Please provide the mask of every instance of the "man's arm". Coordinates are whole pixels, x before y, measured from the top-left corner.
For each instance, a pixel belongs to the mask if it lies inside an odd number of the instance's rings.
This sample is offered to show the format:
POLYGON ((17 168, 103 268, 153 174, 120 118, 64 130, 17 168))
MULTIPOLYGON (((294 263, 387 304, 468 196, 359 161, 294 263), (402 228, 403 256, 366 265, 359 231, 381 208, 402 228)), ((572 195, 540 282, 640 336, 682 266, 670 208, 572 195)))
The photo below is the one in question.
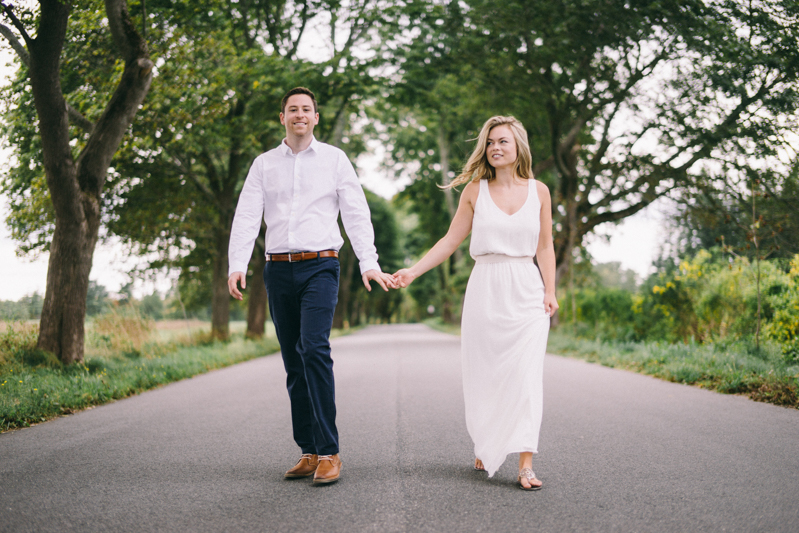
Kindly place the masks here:
POLYGON ((368 291, 372 291, 368 281, 375 280, 386 292, 389 288, 397 288, 393 276, 382 272, 377 260, 378 256, 374 243, 374 231, 371 221, 369 208, 363 190, 352 165, 342 151, 337 168, 337 191, 342 221, 354 251, 359 260, 359 265, 362 276, 362 280, 368 291))
POLYGON ((260 170, 261 166, 257 158, 251 167, 240 194, 230 234, 228 257, 229 261, 229 275, 228 284, 230 295, 239 300, 243 300, 243 296, 237 287, 240 280, 242 289, 246 288, 246 274, 249 261, 251 257, 254 244, 259 232, 264 213, 263 181, 260 170))

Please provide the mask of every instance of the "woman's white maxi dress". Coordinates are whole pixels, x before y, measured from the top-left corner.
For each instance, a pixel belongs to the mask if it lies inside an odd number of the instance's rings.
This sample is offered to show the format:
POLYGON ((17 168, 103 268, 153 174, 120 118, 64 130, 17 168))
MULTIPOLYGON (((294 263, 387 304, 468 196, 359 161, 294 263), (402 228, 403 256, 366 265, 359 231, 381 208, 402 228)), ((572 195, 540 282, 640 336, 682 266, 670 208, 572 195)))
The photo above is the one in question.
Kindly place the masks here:
POLYGON ((528 182, 527 200, 520 210, 510 216, 500 210, 491 198, 486 179, 480 181, 478 198, 474 209, 470 253, 476 262, 466 289, 462 319, 462 366, 467 429, 474 443, 475 456, 481 459, 490 477, 498 470, 508 454, 522 452, 537 452, 543 400, 542 380, 543 364, 550 323, 543 306, 544 286, 540 272, 533 260, 538 244, 541 205, 537 193, 535 179, 528 182))

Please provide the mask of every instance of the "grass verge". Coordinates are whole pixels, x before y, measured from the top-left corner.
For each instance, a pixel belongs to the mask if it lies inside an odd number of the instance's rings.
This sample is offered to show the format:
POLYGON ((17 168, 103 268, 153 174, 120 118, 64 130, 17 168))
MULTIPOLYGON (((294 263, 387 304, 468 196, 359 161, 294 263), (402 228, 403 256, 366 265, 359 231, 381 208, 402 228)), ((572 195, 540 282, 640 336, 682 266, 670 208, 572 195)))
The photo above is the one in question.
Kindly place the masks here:
MULTIPOLYGON (((28 426, 59 416, 126 397, 168 383, 279 351, 278 343, 274 337, 256 341, 238 337, 229 342, 216 342, 192 346, 163 345, 149 346, 147 351, 132 350, 120 355, 88 356, 83 363, 64 366, 50 355, 30 348, 31 342, 27 343, 28 350, 5 351, 5 364, 0 365, 0 432, 28 426)), ((35 347, 35 332, 22 333, 29 336, 35 347)), ((17 332, 16 345, 19 346, 21 332, 17 332)))
MULTIPOLYGON (((678 383, 688 384, 728 394, 743 394, 754 400, 788 407, 799 408, 799 365, 790 366, 786 364, 778 347, 766 346, 757 351, 748 343, 672 344, 645 342, 612 342, 584 339, 573 336, 564 328, 550 331, 547 352, 582 359, 609 367, 630 370, 678 383)), ((432 328, 445 333, 460 335, 460 326, 447 324, 436 318, 431 318, 423 322, 432 328)))
POLYGON ((583 339, 572 336, 564 329, 550 331, 548 352, 567 356, 576 357, 610 367, 631 370, 674 382, 688 384, 728 394, 743 394, 754 400, 788 407, 799 408, 799 366, 788 366, 784 361, 778 347, 766 346, 757 351, 746 342, 695 344, 669 344, 645 342, 611 342, 583 339))
POLYGON ((423 320, 424 324, 433 329, 441 332, 453 335, 460 336, 461 329, 459 325, 452 324, 445 322, 439 317, 434 317, 423 320))

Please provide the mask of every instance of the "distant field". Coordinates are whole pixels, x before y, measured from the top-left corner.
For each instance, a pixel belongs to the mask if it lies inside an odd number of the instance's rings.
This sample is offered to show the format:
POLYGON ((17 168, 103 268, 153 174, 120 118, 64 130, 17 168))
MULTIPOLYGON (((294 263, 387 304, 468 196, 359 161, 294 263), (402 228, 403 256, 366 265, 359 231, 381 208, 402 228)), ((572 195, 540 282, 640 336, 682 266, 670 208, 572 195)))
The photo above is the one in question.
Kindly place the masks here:
POLYGON ((30 324, 38 325, 39 321, 37 320, 15 321, 6 321, 0 320, 0 333, 6 332, 9 324, 18 324, 21 322, 27 325, 30 324))
MULTIPOLYGON (((176 340, 183 336, 192 335, 210 331, 212 324, 208 321, 203 321, 198 319, 182 320, 169 319, 156 321, 151 340, 160 342, 176 340)), ((0 320, 0 333, 7 331, 9 324, 18 324, 22 322, 27 325, 38 325, 39 320, 13 321, 6 321, 0 320)), ((246 321, 230 321, 230 333, 243 333, 246 329, 246 321)), ((268 320, 266 324, 266 337, 275 337, 274 325, 268 320)), ((87 322, 87 330, 91 329, 92 325, 91 318, 87 322)))

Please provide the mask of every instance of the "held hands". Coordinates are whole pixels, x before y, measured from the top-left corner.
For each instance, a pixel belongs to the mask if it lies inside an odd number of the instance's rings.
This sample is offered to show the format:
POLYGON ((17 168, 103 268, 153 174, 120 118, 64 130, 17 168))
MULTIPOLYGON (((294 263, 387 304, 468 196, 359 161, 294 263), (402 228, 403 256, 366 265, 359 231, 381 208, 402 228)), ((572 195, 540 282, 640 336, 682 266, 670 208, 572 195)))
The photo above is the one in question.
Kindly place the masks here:
POLYGON ((417 276, 412 273, 410 269, 401 269, 394 274, 395 281, 399 289, 400 288, 406 288, 417 276))
POLYGON ((388 292, 388 288, 397 289, 406 288, 417 276, 412 273, 410 269, 402 269, 392 275, 374 270, 370 270, 364 273, 362 277, 367 290, 371 291, 369 284, 369 280, 377 281, 384 290, 388 292))
POLYGON ((387 273, 384 273, 378 270, 373 269, 367 271, 362 274, 362 280, 367 290, 371 292, 370 280, 376 281, 380 285, 383 290, 387 292, 389 288, 395 289, 399 288, 396 283, 394 276, 387 273))
MULTIPOLYGON (((386 292, 390 288, 395 289, 399 288, 395 280, 394 276, 373 269, 366 272, 361 276, 366 289, 371 292, 370 280, 376 281, 386 292)), ((242 272, 233 272, 228 279, 228 288, 231 296, 238 300, 243 300, 243 296, 238 287, 238 282, 240 281, 242 290, 246 289, 246 275, 242 272)))

